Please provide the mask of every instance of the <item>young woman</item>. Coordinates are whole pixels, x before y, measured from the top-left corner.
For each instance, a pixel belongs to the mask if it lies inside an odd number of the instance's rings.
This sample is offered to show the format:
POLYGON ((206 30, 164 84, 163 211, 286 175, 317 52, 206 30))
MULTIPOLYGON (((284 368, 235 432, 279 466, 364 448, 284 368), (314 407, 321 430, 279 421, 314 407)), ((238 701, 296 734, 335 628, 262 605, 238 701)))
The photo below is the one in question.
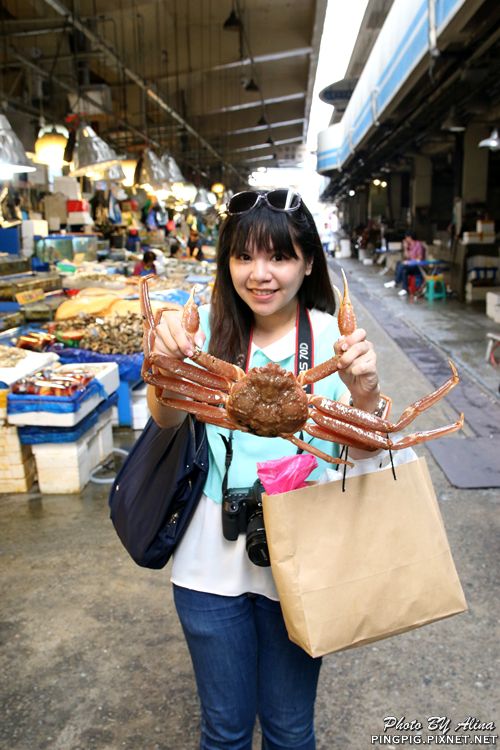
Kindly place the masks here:
MULTIPOLYGON (((251 750, 255 719, 258 714, 266 750, 312 750, 315 746, 313 719, 315 697, 321 659, 313 659, 288 639, 270 569, 253 564, 247 553, 245 531, 232 540, 224 537, 222 515, 223 484, 226 471, 226 446, 220 435, 230 437, 227 430, 207 425, 210 469, 203 495, 187 531, 175 553, 171 578, 174 585, 174 600, 192 658, 202 710, 201 750, 251 750)), ((288 371, 296 368, 297 323, 301 306, 307 309, 313 338, 315 365, 332 356, 333 347, 340 356, 339 372, 315 384, 316 392, 374 412, 379 404, 379 391, 375 353, 362 328, 342 340, 333 314, 335 302, 322 245, 312 217, 299 195, 289 190, 276 190, 265 193, 249 191, 235 195, 228 204, 228 215, 221 228, 217 256, 217 275, 211 305, 200 309, 201 328, 192 341, 183 329, 179 311, 163 313, 155 346, 156 350, 182 359, 191 356, 196 345, 221 358, 251 369, 275 361, 288 371)), ((289 441, 235 431, 232 435, 233 456, 224 485, 231 489, 250 488, 256 479, 256 462, 296 453, 296 447, 289 441)), ((148 388, 150 410, 158 424, 165 427, 182 421, 186 414, 157 402, 153 387, 148 388)), ((306 436, 313 444, 332 455, 337 455, 337 445, 306 436)))

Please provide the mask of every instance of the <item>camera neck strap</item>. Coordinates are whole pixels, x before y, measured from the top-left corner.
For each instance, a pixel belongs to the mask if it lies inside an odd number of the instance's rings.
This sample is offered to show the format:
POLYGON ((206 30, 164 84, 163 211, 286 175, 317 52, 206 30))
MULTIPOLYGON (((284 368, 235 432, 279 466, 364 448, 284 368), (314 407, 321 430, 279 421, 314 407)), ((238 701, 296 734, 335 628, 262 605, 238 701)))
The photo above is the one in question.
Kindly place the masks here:
MULTIPOLYGON (((296 376, 301 372, 309 369, 314 366, 314 340, 312 324, 310 314, 305 305, 298 303, 297 305, 295 331, 296 335, 295 350, 295 366, 294 371, 296 376)), ((248 372, 250 365, 253 340, 253 326, 249 334, 244 370, 248 372)), ((312 393, 312 384, 308 384, 304 389, 307 393, 312 393)))
MULTIPOLYGON (((314 364, 314 341, 312 324, 309 312, 304 305, 298 304, 296 317, 295 372, 296 377, 301 372, 310 369, 314 364)), ((225 472, 222 484, 222 490, 224 494, 228 486, 228 475, 233 456, 233 434, 231 430, 228 438, 219 432, 220 436, 224 443, 226 451, 225 464, 225 472)), ((253 338, 253 327, 250 331, 245 364, 245 372, 248 372, 250 363, 253 338)), ((308 393, 312 393, 312 383, 303 388, 308 393)), ((296 452, 301 453, 303 449, 300 449, 296 452)))

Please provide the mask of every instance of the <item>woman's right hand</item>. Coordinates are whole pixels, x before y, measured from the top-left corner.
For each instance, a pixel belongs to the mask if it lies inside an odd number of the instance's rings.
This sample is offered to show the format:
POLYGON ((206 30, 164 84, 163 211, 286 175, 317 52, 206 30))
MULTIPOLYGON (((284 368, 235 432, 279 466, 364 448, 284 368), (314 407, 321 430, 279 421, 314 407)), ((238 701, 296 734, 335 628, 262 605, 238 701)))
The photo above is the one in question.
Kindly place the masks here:
POLYGON ((189 358, 193 355, 195 347, 202 348, 206 338, 201 328, 193 335, 186 332, 182 325, 182 314, 183 310, 180 306, 178 309, 169 310, 163 312, 159 323, 156 328, 156 334, 153 346, 153 351, 161 354, 165 354, 171 357, 181 359, 189 358))

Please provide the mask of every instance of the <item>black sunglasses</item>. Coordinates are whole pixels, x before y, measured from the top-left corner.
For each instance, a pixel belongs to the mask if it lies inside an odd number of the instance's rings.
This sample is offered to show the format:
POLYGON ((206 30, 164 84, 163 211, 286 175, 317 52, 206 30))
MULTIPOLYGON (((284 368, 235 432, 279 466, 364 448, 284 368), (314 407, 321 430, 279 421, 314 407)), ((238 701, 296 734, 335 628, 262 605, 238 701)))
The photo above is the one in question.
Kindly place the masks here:
POLYGON ((244 214, 254 209, 262 202, 266 204, 270 209, 280 212, 292 212, 301 207, 302 200, 299 194, 290 189, 276 189, 264 193, 253 191, 244 191, 236 194, 232 197, 227 205, 227 213, 230 215, 239 215, 244 214))

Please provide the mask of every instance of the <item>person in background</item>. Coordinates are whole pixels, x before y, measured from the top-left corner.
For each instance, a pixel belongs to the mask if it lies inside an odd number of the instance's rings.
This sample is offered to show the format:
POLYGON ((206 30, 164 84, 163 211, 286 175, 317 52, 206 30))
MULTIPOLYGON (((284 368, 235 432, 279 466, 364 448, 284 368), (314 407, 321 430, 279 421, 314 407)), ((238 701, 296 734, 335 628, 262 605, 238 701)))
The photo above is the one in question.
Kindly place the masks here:
POLYGON ((134 228, 128 230, 128 235, 126 241, 125 246, 128 251, 132 253, 137 253, 140 248, 140 240, 138 230, 134 228))
MULTIPOLYGON (((270 567, 256 566, 247 555, 245 532, 232 541, 223 535, 222 507, 226 454, 221 435, 230 438, 228 430, 208 424, 209 470, 203 494, 185 534, 175 552, 171 576, 174 587, 174 601, 192 659, 201 706, 201 750, 250 750, 256 715, 260 720, 264 747, 273 750, 315 750, 314 709, 321 658, 314 659, 289 639, 270 567)), ((338 357, 338 371, 317 384, 319 394, 373 412, 379 407, 380 391, 374 350, 363 328, 341 338, 334 313, 335 300, 324 252, 313 218, 298 193, 285 189, 266 192, 246 191, 231 197, 219 236, 216 261, 217 272, 210 305, 200 307, 201 329, 191 335, 182 327, 182 310, 163 312, 152 350, 182 361, 198 347, 217 357, 251 368, 275 362, 288 371, 297 372, 297 311, 307 311, 314 343, 314 364, 330 359, 334 350, 338 357)), ((235 431, 231 434, 233 459, 228 475, 229 487, 250 487, 257 477, 257 461, 296 454, 296 447, 288 441, 235 431)), ((148 402, 153 418, 161 428, 182 424, 187 413, 162 402, 156 388, 148 385, 148 402)), ((311 437, 312 444, 333 456, 338 456, 338 445, 311 437)), ((328 465, 320 460, 319 474, 328 465)), ((166 391, 160 396, 176 396, 166 391)))
POLYGON ((320 237, 325 255, 328 256, 332 248, 332 232, 330 226, 328 222, 324 222, 320 233, 320 237))
POLYGON ((151 274, 156 274, 157 272, 155 264, 155 255, 151 250, 146 250, 143 255, 143 259, 137 263, 134 268, 133 275, 138 276, 145 276, 151 274))
POLYGON ((204 260, 205 258, 202 247, 202 239, 197 229, 190 229, 189 236, 187 244, 188 254, 189 257, 198 261, 204 260))
POLYGON ((409 230, 406 234, 402 242, 403 254, 403 259, 397 263, 395 271, 395 279, 391 282, 387 282, 384 286, 388 287, 403 286, 399 293, 401 296, 406 295, 408 291, 409 277, 413 275, 421 277, 417 262, 425 260, 425 246, 421 241, 417 239, 415 232, 409 230))

